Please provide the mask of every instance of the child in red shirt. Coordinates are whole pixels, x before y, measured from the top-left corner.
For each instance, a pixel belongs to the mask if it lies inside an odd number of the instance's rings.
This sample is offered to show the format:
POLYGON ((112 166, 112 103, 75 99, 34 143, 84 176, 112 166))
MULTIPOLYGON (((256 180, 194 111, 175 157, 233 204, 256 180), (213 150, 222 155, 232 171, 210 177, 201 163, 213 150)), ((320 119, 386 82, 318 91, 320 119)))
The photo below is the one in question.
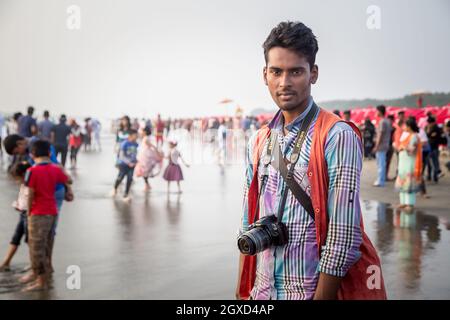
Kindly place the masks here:
POLYGON ((71 192, 70 187, 70 179, 59 166, 51 163, 50 158, 50 143, 41 139, 33 143, 32 152, 32 156, 36 164, 32 167, 28 169, 25 181, 29 189, 28 209, 28 225, 30 256, 32 269, 32 273, 21 278, 21 282, 25 283, 32 282, 24 291, 47 289, 47 284, 48 276, 51 271, 50 262, 50 255, 53 235, 52 230, 58 212, 54 193, 57 184, 65 184, 67 189, 71 192))

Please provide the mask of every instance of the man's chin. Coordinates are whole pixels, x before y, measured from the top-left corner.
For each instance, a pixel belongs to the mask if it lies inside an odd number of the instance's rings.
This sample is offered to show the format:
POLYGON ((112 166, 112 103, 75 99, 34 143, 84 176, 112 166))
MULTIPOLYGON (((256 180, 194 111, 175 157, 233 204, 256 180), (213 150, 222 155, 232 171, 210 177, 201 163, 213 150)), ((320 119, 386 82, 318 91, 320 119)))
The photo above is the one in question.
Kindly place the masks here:
POLYGON ((290 102, 289 103, 283 102, 279 103, 278 102, 278 107, 283 111, 292 111, 298 108, 299 104, 295 104, 290 102))

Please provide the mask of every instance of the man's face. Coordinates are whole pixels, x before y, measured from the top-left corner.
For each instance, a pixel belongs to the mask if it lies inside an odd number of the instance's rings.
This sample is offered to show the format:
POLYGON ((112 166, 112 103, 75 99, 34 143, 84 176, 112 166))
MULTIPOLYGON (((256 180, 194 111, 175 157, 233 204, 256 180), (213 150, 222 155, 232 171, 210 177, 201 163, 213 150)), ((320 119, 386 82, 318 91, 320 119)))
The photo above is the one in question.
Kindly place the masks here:
POLYGON ((17 140, 16 146, 13 150, 13 154, 16 155, 24 155, 26 153, 27 149, 27 141, 25 140, 19 140, 18 142, 17 140))
POLYGON ((288 49, 279 47, 274 47, 268 51, 267 65, 264 69, 264 80, 269 89, 271 96, 280 109, 287 111, 293 110, 301 105, 305 104, 310 95, 311 89, 311 85, 317 81, 318 75, 318 68, 316 65, 311 69, 306 57, 300 55, 288 49))

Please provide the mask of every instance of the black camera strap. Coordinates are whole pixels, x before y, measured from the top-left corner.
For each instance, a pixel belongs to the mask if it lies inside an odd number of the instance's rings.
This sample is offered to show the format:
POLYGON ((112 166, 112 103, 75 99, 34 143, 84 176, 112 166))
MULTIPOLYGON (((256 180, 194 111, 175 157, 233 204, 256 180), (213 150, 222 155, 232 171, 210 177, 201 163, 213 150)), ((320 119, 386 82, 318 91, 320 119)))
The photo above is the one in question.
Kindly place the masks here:
POLYGON ((279 171, 284 181, 284 185, 282 191, 281 201, 278 208, 278 221, 282 222, 282 219, 286 203, 288 191, 286 187, 287 186, 295 197, 300 203, 312 218, 314 221, 314 212, 311 200, 307 194, 296 181, 294 178, 294 172, 295 166, 300 156, 301 148, 307 136, 307 133, 310 127, 311 123, 319 109, 315 103, 306 116, 298 133, 295 142, 293 150, 290 157, 290 165, 288 170, 286 162, 288 161, 283 156, 280 146, 277 147, 278 151, 278 159, 272 160, 272 165, 279 171))
POLYGON ((273 130, 272 129, 270 136, 267 148, 266 149, 266 154, 264 155, 263 162, 263 166, 261 176, 261 181, 258 196, 258 204, 259 206, 259 202, 260 196, 266 184, 268 179, 269 171, 268 167, 271 161, 274 147, 277 144, 276 135, 273 134, 273 130))

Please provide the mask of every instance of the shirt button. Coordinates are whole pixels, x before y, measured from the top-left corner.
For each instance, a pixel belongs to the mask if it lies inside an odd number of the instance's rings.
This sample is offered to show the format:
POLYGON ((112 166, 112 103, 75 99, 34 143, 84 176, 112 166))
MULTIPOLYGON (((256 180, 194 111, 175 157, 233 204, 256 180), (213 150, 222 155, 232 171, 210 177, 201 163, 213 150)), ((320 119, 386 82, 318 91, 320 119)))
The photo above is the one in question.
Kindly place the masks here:
POLYGON ((312 176, 312 172, 309 172, 308 175, 310 178, 312 176))
POLYGON ((320 211, 319 207, 318 209, 317 207, 315 210, 316 213, 319 213, 320 211))

